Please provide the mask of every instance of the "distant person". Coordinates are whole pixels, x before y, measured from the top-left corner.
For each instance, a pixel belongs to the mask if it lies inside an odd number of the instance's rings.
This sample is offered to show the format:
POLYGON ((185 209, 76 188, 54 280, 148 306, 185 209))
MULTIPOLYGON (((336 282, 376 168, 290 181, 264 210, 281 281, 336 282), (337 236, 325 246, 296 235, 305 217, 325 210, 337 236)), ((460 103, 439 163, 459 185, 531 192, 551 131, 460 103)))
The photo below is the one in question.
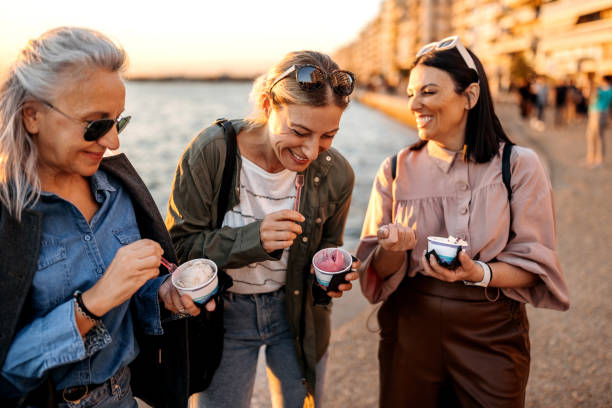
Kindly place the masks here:
POLYGON ((371 302, 384 302, 378 313, 380 329, 379 361, 380 365, 380 407, 392 407, 523 406, 530 363, 528 323, 525 304, 562 310, 568 309, 568 294, 557 256, 554 211, 551 184, 536 154, 530 149, 514 146, 509 155, 510 182, 508 191, 502 179, 502 152, 510 143, 495 113, 486 75, 479 59, 454 36, 425 46, 416 55, 407 90, 410 107, 415 115, 420 141, 385 160, 376 175, 357 252, 362 264, 359 269, 362 291, 371 302), (426 256, 428 236, 447 237, 452 236, 467 242, 467 248, 458 253, 457 268, 452 270, 442 266, 434 255, 426 256))
MULTIPOLYGON (((249 407, 253 391, 259 350, 264 345, 273 406, 296 407, 311 406, 313 393, 319 408, 330 334, 331 297, 339 297, 353 286, 350 282, 340 285, 337 292, 326 292, 314 283, 311 267, 312 254, 323 248, 341 246, 354 182, 354 173, 346 159, 331 146, 354 88, 354 74, 343 70, 327 55, 310 51, 291 52, 254 82, 251 98, 255 108, 250 118, 226 122, 227 131, 235 130, 237 145, 228 206, 218 217, 219 195, 225 162, 230 160, 223 127, 214 124, 195 137, 180 159, 173 184, 166 222, 180 261, 203 257, 210 258, 233 278, 233 286, 223 294, 225 336, 221 362, 208 389, 198 396, 200 407, 249 407), (300 178, 304 181, 298 208, 294 209, 300 178)), ((357 279, 357 272, 347 274, 347 281, 357 279)))
POLYGON ((568 87, 567 81, 563 79, 555 88, 555 117, 554 122, 557 127, 567 124, 567 109, 568 87))
POLYGON ((586 115, 588 108, 584 94, 582 88, 577 86, 575 81, 571 79, 567 88, 567 123, 571 125, 578 121, 578 115, 581 118, 586 115))
POLYGON ((523 119, 530 119, 533 106, 533 99, 532 85, 529 79, 525 78, 521 79, 520 83, 517 89, 519 96, 519 102, 520 114, 523 119))
POLYGON ((544 76, 538 76, 535 86, 535 94, 537 113, 537 120, 535 128, 539 131, 543 131, 545 126, 544 117, 545 110, 548 100, 548 96, 549 90, 547 81, 544 76))
MULTIPOLYGON (((126 53, 102 34, 90 29, 61 27, 50 31, 29 42, 12 65, 1 87, 0 107, 0 229, 2 262, 0 266, 1 296, 1 355, 0 406, 137 407, 134 394, 156 407, 187 404, 188 364, 169 367, 160 364, 161 353, 154 346, 162 333, 160 300, 171 312, 183 311, 196 315, 201 313, 188 296, 180 297, 167 276, 159 276, 161 255, 175 262, 175 255, 161 216, 147 189, 124 154, 102 158, 108 150, 119 149, 119 135, 131 118, 124 115, 125 89, 120 74, 126 63, 126 53), (152 353, 138 356, 144 345, 152 353), (162 381, 166 373, 173 381, 162 381)), ((175 357, 185 360, 185 329, 164 340, 174 345, 175 357)))
POLYGON ((590 167, 596 167, 603 164, 605 153, 605 133, 608 117, 610 107, 612 103, 612 75, 603 76, 603 83, 595 89, 588 108, 588 119, 586 133, 587 148, 586 159, 586 165, 590 167))

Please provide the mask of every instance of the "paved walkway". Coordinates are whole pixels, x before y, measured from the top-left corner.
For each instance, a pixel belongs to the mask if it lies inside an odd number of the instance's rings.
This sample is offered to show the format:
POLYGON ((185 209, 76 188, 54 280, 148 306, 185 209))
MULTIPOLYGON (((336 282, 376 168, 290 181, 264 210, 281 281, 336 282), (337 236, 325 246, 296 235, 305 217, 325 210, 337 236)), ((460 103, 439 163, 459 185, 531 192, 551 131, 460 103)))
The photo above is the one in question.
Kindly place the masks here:
MULTIPOLYGON (((567 312, 559 312, 529 307, 532 362, 527 394, 527 407, 612 407, 612 328, 612 312, 611 289, 612 259, 609 255, 612 247, 612 160, 608 157, 604 166, 590 170, 579 165, 585 155, 584 121, 556 130, 550 123, 544 132, 535 131, 518 117, 518 108, 509 104, 499 104, 497 108, 500 119, 512 139, 518 144, 534 148, 548 168, 554 189, 557 224, 558 248, 562 265, 570 291, 571 309, 567 312)), ((326 382, 326 408, 344 407, 363 408, 378 407, 378 374, 375 306, 367 306, 357 317, 333 331, 326 382)), ((259 378, 253 401, 253 407, 270 407, 265 381, 259 378)))

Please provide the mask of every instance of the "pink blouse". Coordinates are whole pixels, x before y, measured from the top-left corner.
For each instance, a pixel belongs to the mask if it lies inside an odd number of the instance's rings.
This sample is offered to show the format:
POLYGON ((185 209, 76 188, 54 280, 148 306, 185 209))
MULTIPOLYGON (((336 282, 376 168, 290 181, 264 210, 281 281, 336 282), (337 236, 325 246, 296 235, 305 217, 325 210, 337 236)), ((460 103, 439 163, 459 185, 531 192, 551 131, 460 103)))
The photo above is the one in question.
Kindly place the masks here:
POLYGON ((536 154, 529 148, 514 146, 511 157, 511 185, 513 193, 510 204, 501 173, 501 151, 490 162, 481 164, 463 160, 463 153, 446 150, 431 141, 420 151, 401 150, 398 155, 396 180, 392 179, 390 157, 383 162, 375 179, 356 256, 363 261, 359 270, 362 292, 373 303, 385 300, 399 285, 406 275, 413 277, 423 270, 420 259, 427 246, 427 236, 456 236, 468 242, 467 254, 473 258, 478 254, 480 260, 487 262, 495 259, 518 267, 539 276, 538 284, 530 288, 502 289, 505 295, 520 302, 529 302, 535 306, 563 310, 569 309, 568 293, 556 251, 556 231, 552 192, 550 182, 536 154), (413 228, 417 238, 416 246, 399 270, 382 281, 370 266, 377 243, 376 234, 379 227, 394 221, 413 228))

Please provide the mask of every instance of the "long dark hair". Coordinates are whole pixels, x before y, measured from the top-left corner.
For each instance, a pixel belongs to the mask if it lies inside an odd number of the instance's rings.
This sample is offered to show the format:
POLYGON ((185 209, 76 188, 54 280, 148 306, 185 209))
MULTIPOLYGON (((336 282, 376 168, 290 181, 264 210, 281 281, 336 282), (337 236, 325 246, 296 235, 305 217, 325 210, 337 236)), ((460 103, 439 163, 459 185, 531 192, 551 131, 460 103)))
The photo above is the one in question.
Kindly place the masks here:
MULTIPOLYGON (((479 59, 468 49, 469 53, 472 57, 478 70, 478 75, 473 69, 469 68, 456 48, 431 51, 416 58, 412 65, 411 69, 420 64, 443 70, 449 74, 455 84, 455 92, 461 95, 471 83, 480 81, 480 93, 477 103, 468 113, 465 135, 465 143, 466 147, 465 158, 481 163, 488 162, 498 153, 500 142, 511 143, 495 113, 486 73, 479 59)), ((419 141, 411 147, 411 150, 420 150, 428 141, 419 141)))

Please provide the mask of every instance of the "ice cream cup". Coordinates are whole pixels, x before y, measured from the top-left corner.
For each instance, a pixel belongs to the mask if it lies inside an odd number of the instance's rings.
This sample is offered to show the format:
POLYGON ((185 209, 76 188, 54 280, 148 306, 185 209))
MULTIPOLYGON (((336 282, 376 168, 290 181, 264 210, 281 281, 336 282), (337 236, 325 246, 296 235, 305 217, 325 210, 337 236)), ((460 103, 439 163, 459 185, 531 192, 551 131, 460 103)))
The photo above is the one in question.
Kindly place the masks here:
POLYGON ((192 298, 195 303, 202 304, 206 303, 211 297, 217 293, 218 289, 218 278, 217 274, 218 270, 216 264, 212 261, 208 259, 198 258, 189 261, 179 266, 172 274, 172 282, 180 295, 187 294, 192 298), (192 267, 202 262, 210 266, 213 271, 213 276, 201 283, 188 288, 179 282, 202 281, 201 277, 194 275, 203 273, 196 268, 192 267))
POLYGON ((459 251, 467 247, 467 243, 461 240, 457 242, 445 237, 428 236, 428 252, 434 251, 438 256, 440 262, 444 266, 454 265, 458 261, 457 258, 459 251))
POLYGON ((313 257, 312 261, 315 271, 315 277, 318 283, 329 291, 337 291, 339 284, 346 283, 345 276, 350 271, 352 264, 352 258, 349 252, 340 248, 326 248, 318 251, 313 257), (342 255, 344 259, 344 264, 342 269, 338 271, 328 271, 321 269, 320 265, 321 261, 329 257, 334 251, 339 251, 342 255))

